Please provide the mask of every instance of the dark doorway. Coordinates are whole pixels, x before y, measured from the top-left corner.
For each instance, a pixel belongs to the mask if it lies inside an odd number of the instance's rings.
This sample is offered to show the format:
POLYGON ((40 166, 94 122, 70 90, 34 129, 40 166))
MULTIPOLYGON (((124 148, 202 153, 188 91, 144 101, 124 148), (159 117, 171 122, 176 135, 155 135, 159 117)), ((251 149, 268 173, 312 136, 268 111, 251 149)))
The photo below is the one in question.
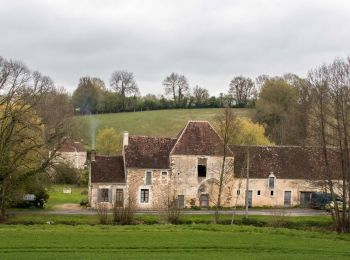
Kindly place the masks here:
POLYGON ((184 195, 178 195, 177 204, 178 202, 178 208, 183 209, 184 207, 184 195))
POLYGON ((116 192, 116 206, 119 207, 123 207, 124 202, 123 189, 117 189, 116 192))
POLYGON ((284 194, 284 206, 286 207, 290 207, 291 205, 291 191, 285 191, 284 194))
POLYGON ((248 195, 248 207, 251 208, 253 203, 252 202, 253 193, 252 190, 249 190, 248 195))
POLYGON ((209 198, 208 194, 204 194, 200 195, 200 207, 203 208, 208 208, 209 204, 209 198))
POLYGON ((300 192, 300 206, 305 208, 310 207, 311 202, 312 192, 300 192))

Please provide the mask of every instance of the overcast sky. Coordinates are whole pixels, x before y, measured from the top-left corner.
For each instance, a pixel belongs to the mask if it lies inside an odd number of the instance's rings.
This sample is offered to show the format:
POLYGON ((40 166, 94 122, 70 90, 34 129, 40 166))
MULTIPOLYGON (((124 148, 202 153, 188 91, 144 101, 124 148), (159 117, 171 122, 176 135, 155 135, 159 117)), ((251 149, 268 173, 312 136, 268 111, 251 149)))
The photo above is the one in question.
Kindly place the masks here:
POLYGON ((344 57, 350 54, 350 1, 306 1, 272 1, 222 1, 216 0, 132 1, 74 0, 42 1, 28 0, 24 1, 10 0, 0 0, 0 56, 21 60, 31 69, 38 70, 52 78, 58 86, 63 86, 71 92, 76 86, 80 77, 87 75, 102 78, 108 87, 110 76, 113 71, 123 69, 134 72, 141 94, 153 93, 163 94, 161 82, 170 72, 176 72, 186 75, 191 86, 199 85, 208 89, 212 95, 227 91, 229 82, 234 76, 241 75, 254 77, 261 74, 278 75, 289 72, 305 76, 308 70, 324 62, 330 62, 335 56, 344 57))

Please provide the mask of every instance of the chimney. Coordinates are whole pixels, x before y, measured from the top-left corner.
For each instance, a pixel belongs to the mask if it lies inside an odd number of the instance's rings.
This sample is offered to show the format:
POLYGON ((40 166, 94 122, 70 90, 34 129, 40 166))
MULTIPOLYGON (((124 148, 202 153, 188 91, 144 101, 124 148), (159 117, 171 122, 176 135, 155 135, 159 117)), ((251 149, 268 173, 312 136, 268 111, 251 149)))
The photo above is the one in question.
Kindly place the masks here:
POLYGON ((91 162, 94 161, 95 161, 96 152, 97 151, 93 149, 92 151, 91 149, 91 153, 90 156, 91 162))
POLYGON ((129 134, 126 130, 123 134, 123 147, 128 145, 129 134))

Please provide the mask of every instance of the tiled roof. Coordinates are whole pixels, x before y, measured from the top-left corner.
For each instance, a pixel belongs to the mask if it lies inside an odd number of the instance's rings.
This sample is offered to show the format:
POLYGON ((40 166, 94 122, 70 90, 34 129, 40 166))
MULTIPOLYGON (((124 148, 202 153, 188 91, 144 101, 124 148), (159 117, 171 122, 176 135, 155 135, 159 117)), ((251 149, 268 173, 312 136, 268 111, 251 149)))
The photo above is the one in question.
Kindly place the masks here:
MULTIPOLYGON (((326 172, 324 167, 321 148, 313 147, 287 146, 243 146, 231 145, 230 147, 234 155, 235 164, 234 165, 235 177, 245 177, 246 159, 247 149, 249 149, 250 159, 250 169, 249 174, 251 178, 267 178, 272 172, 277 178, 286 179, 319 179, 325 176, 326 172), (244 169, 243 176, 242 175, 242 168, 244 169)), ((335 176, 339 176, 340 170, 340 165, 337 153, 333 148, 328 150, 332 171, 335 176)))
POLYGON ((157 169, 166 169, 170 168, 169 154, 177 139, 171 138, 157 137, 135 136, 130 136, 129 139, 128 144, 125 148, 125 152, 126 164, 127 167, 144 168, 157 169))
POLYGON ((91 162, 91 182, 98 183, 98 182, 105 183, 125 183, 124 161, 122 156, 96 156, 94 161, 91 162))
POLYGON ((76 142, 69 140, 65 140, 61 145, 58 150, 58 152, 84 152, 86 151, 82 143, 78 142, 76 142))
MULTIPOLYGON (((187 125, 182 131, 178 138, 178 140, 170 154, 175 155, 199 155, 218 156, 222 156, 224 151, 223 146, 223 142, 219 136, 212 127, 207 121, 190 121, 187 125)), ((227 156, 232 156, 232 153, 229 148, 227 151, 227 156)))

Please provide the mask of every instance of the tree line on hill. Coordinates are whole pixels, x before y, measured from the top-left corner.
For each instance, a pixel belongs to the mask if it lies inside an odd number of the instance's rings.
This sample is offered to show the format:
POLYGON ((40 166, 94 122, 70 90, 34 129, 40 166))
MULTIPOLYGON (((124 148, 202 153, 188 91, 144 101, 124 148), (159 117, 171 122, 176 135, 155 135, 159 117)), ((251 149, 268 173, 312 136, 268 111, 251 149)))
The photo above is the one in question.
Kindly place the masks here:
POLYGON ((73 104, 77 111, 82 114, 111 113, 130 111, 155 110, 160 109, 183 108, 219 108, 228 105, 231 107, 254 107, 257 96, 256 85, 252 79, 241 76, 237 76, 230 82, 228 92, 219 94, 219 96, 210 96, 209 91, 206 89, 197 85, 191 89, 186 77, 177 73, 172 73, 161 82, 164 89, 164 95, 160 95, 148 94, 144 96, 140 96, 139 90, 133 73, 121 70, 113 73, 110 80, 110 86, 107 88, 105 84, 101 79, 92 77, 83 77, 79 80, 79 84, 73 94, 72 99, 73 104))

